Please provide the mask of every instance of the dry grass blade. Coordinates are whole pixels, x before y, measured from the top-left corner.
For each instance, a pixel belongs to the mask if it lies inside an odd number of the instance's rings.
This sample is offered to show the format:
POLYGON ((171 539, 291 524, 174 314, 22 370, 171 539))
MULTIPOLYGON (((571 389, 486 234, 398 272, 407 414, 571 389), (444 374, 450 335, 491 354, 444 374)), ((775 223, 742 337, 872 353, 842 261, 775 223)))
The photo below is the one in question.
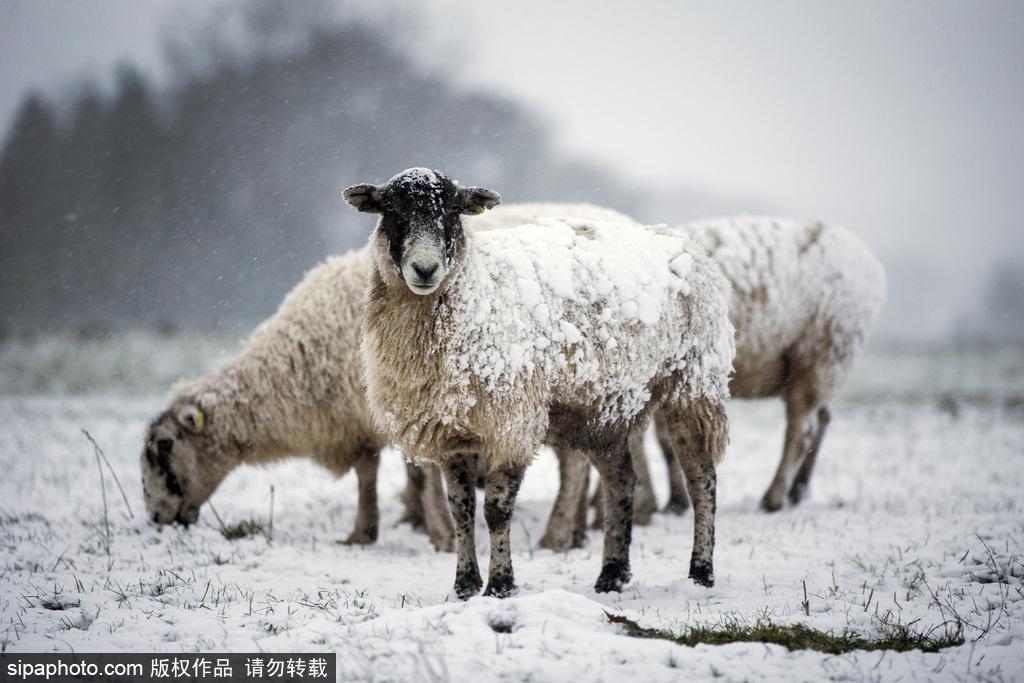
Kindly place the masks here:
POLYGON ((111 542, 112 538, 109 521, 108 506, 105 491, 105 481, 100 453, 97 447, 95 453, 101 488, 101 494, 103 507, 104 541, 105 549, 108 559, 111 555, 111 542))
POLYGON ((222 535, 226 537, 228 533, 227 528, 223 520, 213 505, 212 500, 208 500, 207 503, 208 506, 212 512, 219 525, 219 529, 222 535))
POLYGON ((115 472, 105 454, 93 437, 85 428, 81 428, 81 431, 92 444, 98 460, 102 459, 116 484, 122 497, 128 513, 128 519, 133 519, 134 515, 124 489, 119 480, 115 472))

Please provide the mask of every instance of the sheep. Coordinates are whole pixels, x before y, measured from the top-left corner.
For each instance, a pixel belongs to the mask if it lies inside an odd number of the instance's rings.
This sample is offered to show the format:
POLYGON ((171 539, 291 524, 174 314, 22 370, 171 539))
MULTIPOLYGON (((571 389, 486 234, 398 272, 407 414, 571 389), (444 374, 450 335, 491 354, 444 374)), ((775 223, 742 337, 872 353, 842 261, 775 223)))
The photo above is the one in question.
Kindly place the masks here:
MULTIPOLYGON (((379 519, 376 485, 380 449, 387 443, 372 423, 361 385, 358 330, 362 294, 371 266, 366 248, 327 260, 310 271, 285 299, 277 312, 254 331, 239 356, 211 375, 190 381, 177 388, 169 406, 149 427, 141 459, 145 506, 155 523, 195 523, 200 508, 230 471, 242 463, 261 464, 304 453, 339 478, 353 468, 358 476, 358 503, 355 525, 346 543, 367 544, 377 540, 379 519)), ((452 545, 452 525, 444 503, 439 471, 410 472, 410 487, 406 497, 406 520, 423 524, 436 548, 447 551, 452 545)))
MULTIPOLYGON (((746 399, 780 397, 785 402, 787 423, 782 458, 774 478, 760 503, 763 510, 771 512, 781 509, 787 496, 793 506, 804 499, 830 417, 829 403, 843 383, 866 340, 886 292, 884 268, 864 244, 846 229, 818 221, 767 217, 741 216, 692 222, 680 229, 697 239, 720 266, 734 288, 730 316, 736 331, 736 357, 729 390, 733 397, 746 399)), ((572 523, 553 513, 541 545, 558 550, 581 544, 585 522, 586 469, 581 460, 567 461, 573 454, 559 453, 561 469, 566 475, 555 508, 578 510, 572 523)), ((669 467, 670 485, 669 511, 683 513, 689 504, 684 482, 670 447, 668 431, 655 414, 656 435, 669 467)), ((646 461, 642 453, 634 460, 638 470, 646 470, 646 461)))
MULTIPOLYGON (((357 517, 346 543, 367 544, 375 542, 379 517, 375 483, 383 438, 373 430, 360 384, 358 348, 359 305, 370 268, 369 250, 365 248, 330 260, 312 270, 285 301, 278 313, 257 330, 239 357, 212 375, 184 385, 173 398, 170 407, 151 424, 142 463, 145 499, 152 519, 159 523, 194 523, 200 508, 230 471, 243 462, 262 463, 306 453, 338 478, 354 468, 359 479, 357 517), (261 413, 269 408, 292 421, 286 428, 261 413), (212 406, 200 403, 217 403, 219 420, 205 431, 212 406), (329 384, 319 369, 331 364, 334 380, 329 384), (246 414, 258 396, 264 397, 260 406, 246 414), (314 397, 330 395, 330 404, 314 397), (252 425, 258 418, 260 433, 252 425)), ((451 550, 453 538, 452 522, 447 512, 439 470, 407 465, 407 487, 403 496, 405 508, 401 521, 426 530, 437 550, 451 550)), ((626 220, 618 211, 582 204, 522 204, 503 207, 500 212, 472 217, 472 229, 483 230, 518 224, 540 215, 552 214, 626 220)))
POLYGON ((489 578, 483 594, 505 598, 516 591, 508 538, 511 516, 522 475, 541 443, 579 450, 597 469, 605 484, 607 509, 602 569, 594 587, 597 592, 619 591, 630 580, 629 555, 634 476, 626 445, 629 433, 654 406, 662 410, 688 480, 694 503, 694 541, 689 575, 698 585, 713 586, 715 470, 728 438, 724 405, 733 353, 733 331, 728 319, 729 286, 715 265, 684 236, 665 229, 578 219, 538 219, 537 224, 473 232, 464 230, 461 217, 497 206, 501 196, 484 188, 460 186, 440 172, 415 167, 399 173, 383 185, 361 184, 344 190, 345 201, 361 212, 380 214, 370 240, 373 265, 365 297, 361 346, 368 402, 376 425, 412 459, 441 465, 455 526, 457 564, 453 596, 466 600, 483 586, 475 554, 475 454, 487 460, 484 513, 491 536, 489 578))
POLYGON ((731 317, 737 330, 735 371, 729 387, 734 396, 747 399, 781 397, 785 403, 786 425, 783 454, 774 479, 762 499, 761 508, 771 513, 782 508, 786 496, 794 506, 804 499, 831 414, 828 405, 842 385, 866 341, 886 293, 886 280, 883 266, 862 241, 846 229, 814 220, 743 216, 729 219, 699 221, 686 225, 686 231, 701 242, 734 286, 731 317))

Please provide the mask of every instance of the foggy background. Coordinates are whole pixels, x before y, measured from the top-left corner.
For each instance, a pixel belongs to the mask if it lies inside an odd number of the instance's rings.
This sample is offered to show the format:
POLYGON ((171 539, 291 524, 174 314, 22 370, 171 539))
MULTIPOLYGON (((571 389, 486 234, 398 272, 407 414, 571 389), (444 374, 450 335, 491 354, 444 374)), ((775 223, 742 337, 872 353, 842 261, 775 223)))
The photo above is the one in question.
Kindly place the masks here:
POLYGON ((1024 339, 1024 225, 1020 202, 1024 178, 1024 2, 637 2, 611 8, 583 1, 302 3, 103 0, 74 2, 2 0, 0 9, 0 326, 101 324, 250 325, 274 311, 282 296, 323 256, 364 243, 372 222, 343 205, 339 190, 356 182, 381 181, 409 165, 434 166, 465 182, 493 187, 508 201, 589 201, 618 208, 645 221, 675 223, 704 216, 744 212, 813 216, 853 228, 878 253, 888 269, 890 292, 877 335, 891 340, 1024 339))

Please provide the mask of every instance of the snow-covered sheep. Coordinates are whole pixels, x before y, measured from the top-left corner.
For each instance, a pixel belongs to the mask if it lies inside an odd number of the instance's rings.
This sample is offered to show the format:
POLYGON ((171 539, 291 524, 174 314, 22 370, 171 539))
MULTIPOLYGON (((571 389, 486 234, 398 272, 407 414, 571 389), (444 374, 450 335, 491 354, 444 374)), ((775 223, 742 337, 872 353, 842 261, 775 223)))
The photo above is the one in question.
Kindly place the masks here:
MULTIPOLYGON (((310 271, 285 299, 277 312, 254 331, 239 356, 214 373, 178 386, 169 408, 151 423, 140 460, 146 508, 154 522, 194 523, 201 507, 231 470, 244 463, 263 464, 287 457, 306 455, 338 477, 355 468, 358 479, 358 506, 354 528, 347 542, 369 544, 377 539, 379 516, 375 486, 380 452, 386 441, 374 427, 363 394, 359 350, 360 305, 371 266, 366 248, 327 260, 310 271)), ((445 508, 439 471, 410 472, 416 500, 407 498, 407 516, 413 522, 422 521, 436 547, 447 550, 452 544, 451 522, 445 508)))
MULTIPOLYGON (((786 497, 796 505, 805 495, 830 416, 829 403, 842 384, 864 344, 885 295, 885 273, 879 261, 857 237, 845 229, 818 221, 769 217, 741 216, 692 222, 678 228, 700 241, 706 251, 719 265, 733 286, 730 316, 736 331, 736 354, 729 392, 735 398, 782 397, 786 407, 786 428, 782 458, 774 478, 760 503, 766 511, 780 510, 786 497)), ((578 511, 572 524, 553 513, 542 545, 558 549, 580 544, 585 524, 586 466, 570 453, 559 453, 564 476, 555 509, 578 511)), ((669 445, 667 430, 655 414, 656 431, 670 471, 669 511, 681 512, 688 508, 687 491, 669 445)), ((642 454, 635 462, 638 470, 647 470, 642 454)))
POLYGON ((851 231, 819 221, 768 217, 741 216, 688 223, 684 230, 699 241, 734 286, 730 316, 736 328, 736 357, 729 390, 737 398, 781 397, 785 404, 786 426, 782 458, 774 478, 760 503, 766 511, 778 511, 786 499, 797 505, 805 495, 830 417, 829 403, 843 383, 865 343, 885 297, 886 281, 883 265, 851 231))
POLYGON ((733 331, 728 319, 729 287, 716 266, 686 237, 666 230, 613 222, 547 218, 511 229, 464 231, 461 216, 485 211, 501 201, 492 190, 459 186, 439 172, 417 168, 401 172, 382 186, 358 185, 345 189, 345 199, 360 211, 381 214, 370 241, 373 266, 364 307, 362 348, 368 401, 377 425, 409 457, 442 465, 455 526, 458 559, 454 593, 462 599, 476 593, 482 585, 475 554, 475 454, 488 461, 484 511, 492 540, 487 595, 505 596, 515 590, 509 543, 510 518, 523 473, 541 443, 579 450, 598 469, 605 486, 607 507, 603 564, 596 591, 619 590, 628 579, 634 476, 626 445, 630 432, 655 406, 663 412, 693 495, 695 514, 690 576, 703 586, 713 584, 715 466, 724 450, 728 430, 723 406, 733 354, 733 331))

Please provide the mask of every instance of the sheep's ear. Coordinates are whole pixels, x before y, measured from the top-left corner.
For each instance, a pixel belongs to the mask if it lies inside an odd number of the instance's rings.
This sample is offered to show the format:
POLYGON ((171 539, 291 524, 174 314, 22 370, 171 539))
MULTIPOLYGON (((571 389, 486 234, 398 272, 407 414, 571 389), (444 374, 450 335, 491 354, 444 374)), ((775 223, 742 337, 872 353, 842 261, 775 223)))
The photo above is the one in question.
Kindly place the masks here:
POLYGON ((202 432, 206 425, 206 420, 205 413, 196 405, 190 404, 184 406, 179 409, 176 416, 179 423, 194 433, 198 433, 202 432))
POLYGON ((381 190, 378 186, 371 184, 360 184, 346 188, 343 192, 344 199, 347 203, 361 212, 372 213, 381 213, 382 209, 382 195, 381 190))
POLYGON ((479 214, 500 204, 501 198, 497 192, 485 188, 475 187, 460 188, 459 191, 463 207, 462 214, 479 214))

